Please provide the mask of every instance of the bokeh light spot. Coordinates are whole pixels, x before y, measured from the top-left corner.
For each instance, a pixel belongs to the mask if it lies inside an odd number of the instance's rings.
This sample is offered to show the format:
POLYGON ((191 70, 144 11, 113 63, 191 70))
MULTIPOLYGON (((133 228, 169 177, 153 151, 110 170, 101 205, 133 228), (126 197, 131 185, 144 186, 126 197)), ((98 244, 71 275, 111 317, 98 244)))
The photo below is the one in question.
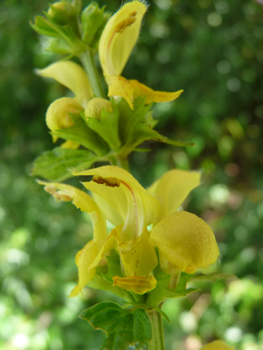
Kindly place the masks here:
POLYGON ((217 70, 222 74, 226 74, 230 72, 231 68, 231 67, 230 63, 226 60, 221 60, 223 61, 218 62, 217 66, 217 70))
POLYGON ((209 25, 213 27, 217 27, 221 25, 222 21, 222 19, 221 15, 216 12, 212 12, 214 13, 209 14, 207 18, 207 21, 209 25))
POLYGON ((12 340, 12 345, 18 349, 26 349, 28 347, 29 343, 29 338, 26 334, 20 333, 16 333, 18 334, 15 334, 12 340))
POLYGON ((226 330, 225 335, 226 340, 232 343, 234 343, 239 341, 243 338, 242 337, 243 334, 241 329, 237 327, 231 327, 226 330))
POLYGON ((213 202, 217 203, 224 204, 228 201, 230 194, 228 189, 225 185, 219 184, 215 185, 210 189, 210 197, 213 202))
POLYGON ((185 312, 181 313, 181 314, 179 318, 180 322, 180 323, 184 331, 191 332, 195 330, 197 326, 197 322, 194 314, 190 312, 185 312))
POLYGON ((256 125, 255 125, 251 124, 253 125, 248 125, 247 130, 246 128, 247 134, 250 138, 254 138, 254 139, 258 137, 260 134, 260 128, 256 125))
POLYGON ((155 2, 158 7, 162 10, 168 10, 171 6, 171 0, 156 0, 155 2))
POLYGON ((255 113, 257 116, 258 117, 262 119, 263 119, 263 105, 260 105, 255 108, 255 113))
POLYGON ((48 243, 46 239, 44 238, 38 238, 35 242, 35 246, 36 250, 41 251, 39 252, 44 252, 48 247, 48 243))
POLYGON ((229 6, 227 2, 222 0, 220 0, 216 2, 215 5, 216 9, 219 14, 223 14, 228 12, 229 10, 229 6))
POLYGON ((239 91, 241 87, 241 83, 239 79, 235 78, 232 78, 227 81, 227 87, 231 92, 235 92, 239 91))

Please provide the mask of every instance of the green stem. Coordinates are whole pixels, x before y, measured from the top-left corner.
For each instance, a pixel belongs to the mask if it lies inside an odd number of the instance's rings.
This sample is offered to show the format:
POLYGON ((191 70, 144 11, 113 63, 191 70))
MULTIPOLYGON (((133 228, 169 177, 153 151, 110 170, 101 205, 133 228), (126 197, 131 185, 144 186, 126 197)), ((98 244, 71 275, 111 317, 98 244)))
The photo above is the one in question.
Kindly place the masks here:
POLYGON ((162 317, 160 313, 159 313, 155 310, 151 310, 147 312, 147 313, 151 322, 152 328, 152 337, 148 344, 148 350, 165 350, 164 338, 163 329, 162 317))
POLYGON ((117 155, 117 165, 122 168, 128 171, 129 172, 130 172, 129 165, 127 157, 123 158, 124 157, 118 157, 117 155))
POLYGON ((93 54, 89 50, 84 53, 83 53, 79 56, 80 60, 84 67, 88 75, 94 94, 98 97, 102 97, 105 98, 105 95, 100 83, 99 76, 96 65, 95 66, 94 58, 93 54))

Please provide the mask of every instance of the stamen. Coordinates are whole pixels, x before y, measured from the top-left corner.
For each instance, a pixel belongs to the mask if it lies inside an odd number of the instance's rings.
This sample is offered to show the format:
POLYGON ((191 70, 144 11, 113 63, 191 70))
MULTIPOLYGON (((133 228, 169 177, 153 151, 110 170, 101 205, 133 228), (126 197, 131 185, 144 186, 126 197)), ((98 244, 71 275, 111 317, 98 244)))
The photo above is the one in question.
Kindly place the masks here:
POLYGON ((118 24, 115 28, 115 33, 122 33, 125 29, 136 21, 136 17, 137 13, 136 11, 132 12, 131 12, 127 18, 118 24))
POLYGON ((92 181, 97 183, 100 184, 105 184, 106 186, 113 187, 119 187, 121 182, 119 179, 109 177, 107 178, 102 178, 101 176, 95 175, 94 175, 92 179, 92 181))
POLYGON ((56 192, 54 195, 53 193, 54 198, 60 201, 71 201, 72 199, 71 197, 67 195, 60 191, 56 192))
POLYGON ((48 185, 44 187, 44 190, 48 193, 52 195, 54 195, 57 191, 55 188, 49 185, 48 185))
POLYGON ((52 186, 47 185, 47 186, 44 187, 44 189, 47 193, 51 194, 54 198, 60 201, 70 201, 73 199, 70 196, 62 192, 63 191, 58 191, 52 186))

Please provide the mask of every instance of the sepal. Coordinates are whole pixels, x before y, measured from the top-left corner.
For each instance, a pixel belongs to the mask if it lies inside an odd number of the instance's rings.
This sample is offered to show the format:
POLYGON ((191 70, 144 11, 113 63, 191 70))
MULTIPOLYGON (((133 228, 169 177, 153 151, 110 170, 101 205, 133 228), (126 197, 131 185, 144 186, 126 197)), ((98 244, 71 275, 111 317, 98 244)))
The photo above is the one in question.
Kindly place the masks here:
POLYGON ((175 289, 170 289, 170 284, 171 276, 166 274, 159 269, 158 265, 154 270, 154 275, 157 281, 156 288, 149 293, 146 303, 151 307, 157 308, 160 303, 164 301, 168 298, 176 298, 183 297, 189 294, 198 290, 193 288, 186 288, 187 284, 191 278, 191 275, 184 273, 181 274, 180 279, 175 289))
POLYGON ((102 273, 103 278, 107 281, 112 284, 114 283, 113 277, 117 275, 122 276, 122 271, 120 261, 120 257, 116 252, 115 250, 111 250, 111 254, 107 256, 106 257, 108 265, 108 272, 105 274, 102 273))
POLYGON ((120 112, 119 121, 120 137, 124 145, 128 141, 134 130, 137 124, 142 123, 152 123, 154 119, 149 116, 150 112, 151 105, 145 106, 145 98, 142 96, 135 99, 133 104, 134 109, 131 109, 127 103, 123 98, 118 101, 117 105, 120 112))
POLYGON ((190 142, 183 142, 169 139, 169 138, 164 136, 153 130, 151 125, 147 124, 136 124, 130 137, 126 144, 125 144, 121 150, 121 155, 127 155, 137 148, 136 147, 145 141, 149 141, 150 140, 164 143, 174 145, 172 146, 185 147, 190 147, 194 146, 194 143, 190 142))
MULTIPOLYGON (((69 47, 72 55, 77 55, 81 53, 81 52, 85 52, 88 48, 86 44, 80 40, 72 28, 68 25, 61 26, 48 20, 38 15, 35 19, 35 24, 31 23, 31 27, 37 32, 42 35, 48 36, 53 38, 57 38, 61 39, 60 46, 64 40, 65 44, 65 47, 69 47)), ((50 52, 58 53, 56 48, 52 45, 49 49, 50 52), (52 49, 53 46, 53 51, 52 49)))
POLYGON ((49 44, 49 45, 46 50, 46 51, 57 54, 62 55, 71 55, 72 53, 72 49, 68 42, 63 39, 59 38, 52 38, 48 40, 49 44))
POLYGON ((123 299, 129 303, 133 303, 135 300, 131 294, 127 291, 116 286, 113 286, 113 283, 108 281, 104 278, 104 274, 107 273, 106 269, 106 265, 105 267, 97 267, 95 275, 91 281, 87 283, 87 286, 91 288, 107 291, 123 299))
POLYGON ((105 141, 95 132, 87 126, 79 114, 75 114, 69 113, 70 116, 74 123, 72 127, 62 129, 52 132, 52 135, 76 142, 89 149, 96 153, 97 155, 102 156, 106 154, 109 150, 109 149, 105 141))
POLYGON ((104 28, 110 16, 110 13, 105 12, 105 5, 101 10, 96 2, 93 2, 87 6, 82 12, 81 16, 82 32, 82 40, 92 48, 97 50, 98 46, 99 39, 104 28))
POLYGON ((53 23, 57 24, 58 25, 70 25, 78 34, 77 16, 76 12, 74 8, 68 1, 64 0, 49 5, 49 9, 47 13, 45 13, 46 17, 53 23))
POLYGON ((117 152, 118 152, 121 145, 121 142, 119 137, 118 126, 119 113, 117 105, 113 102, 112 104, 113 110, 111 111, 104 108, 101 110, 100 119, 98 118, 90 117, 86 112, 90 103, 94 100, 91 100, 88 105, 87 109, 85 111, 85 116, 82 115, 84 120, 90 129, 97 133, 105 141, 106 141, 110 148, 117 152))

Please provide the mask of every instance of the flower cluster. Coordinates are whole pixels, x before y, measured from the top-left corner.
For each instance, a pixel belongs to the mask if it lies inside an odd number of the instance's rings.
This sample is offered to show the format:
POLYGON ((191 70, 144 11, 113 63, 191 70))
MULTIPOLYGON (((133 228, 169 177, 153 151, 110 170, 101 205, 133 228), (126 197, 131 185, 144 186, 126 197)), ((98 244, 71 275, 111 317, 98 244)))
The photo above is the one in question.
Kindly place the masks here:
MULTIPOLYGON (((167 92, 155 91, 135 80, 126 80, 121 74, 133 48, 137 42, 143 17, 147 9, 147 5, 139 1, 134 1, 125 4, 116 14, 112 16, 103 29, 98 46, 98 50, 101 66, 105 80, 108 86, 108 96, 113 98, 111 102, 103 98, 103 92, 92 83, 92 76, 88 76, 84 69, 79 64, 69 60, 58 61, 43 69, 36 70, 38 74, 46 78, 52 78, 69 89, 75 97, 65 97, 55 100, 48 109, 46 115, 46 123, 52 134, 53 142, 57 142, 58 137, 67 140, 60 147, 75 149, 83 146, 100 156, 110 154, 112 149, 122 157, 126 157, 139 144, 135 142, 138 137, 138 124, 142 124, 139 132, 146 139, 153 139, 163 142, 168 142, 165 138, 155 132, 151 134, 151 129, 154 124, 153 120, 147 108, 142 109, 142 105, 148 105, 154 102, 163 102, 172 101, 179 97, 183 90, 175 92, 167 92), (136 112, 136 130, 130 127, 128 136, 124 125, 126 120, 122 121, 123 115, 119 115, 119 120, 114 122, 114 113, 121 101, 120 97, 124 99, 129 107, 130 113, 139 106, 133 106, 136 99, 143 102, 140 105, 141 110, 136 112), (103 110, 109 113, 104 119, 111 122, 111 134, 114 134, 114 141, 107 135, 108 125, 103 119, 103 110), (85 129, 86 140, 79 135, 82 134, 85 129), (148 125, 148 135, 145 129, 145 125, 148 125), (118 105, 113 108, 112 102, 118 105)), ((39 18, 36 22, 35 29, 42 33, 43 19, 39 18)), ((87 63, 82 53, 78 51, 76 55, 83 64, 87 63)), ((52 11, 58 11, 58 6, 52 7, 52 11)), ((186 145, 177 141, 176 145, 186 145)), ((98 13, 101 14, 101 10, 97 9, 98 13)), ((81 26, 84 28, 86 21, 81 26)), ((82 19, 87 17, 82 15, 82 19)))
MULTIPOLYGON (((148 318, 144 318, 145 310, 161 312, 158 305, 167 298, 184 296, 193 291, 192 287, 186 290, 186 284, 190 277, 184 277, 179 289, 180 275, 188 276, 215 263, 220 255, 213 231, 201 218, 182 209, 181 205, 192 190, 200 185, 200 173, 195 171, 169 170, 146 190, 128 171, 128 155, 144 141, 153 140, 179 146, 194 145, 171 140, 152 130, 156 123, 151 115, 150 108, 152 103, 173 101, 179 97, 183 90, 172 92, 155 91, 136 80, 127 80, 121 75, 128 59, 138 39, 143 17, 147 10, 145 1, 132 1, 125 4, 112 17, 93 2, 81 12, 79 1, 63 0, 50 6, 45 18, 38 17, 33 28, 41 34, 51 37, 49 51, 76 57, 82 65, 68 59, 54 63, 36 72, 43 77, 52 78, 73 92, 73 97, 62 97, 51 103, 46 114, 46 122, 55 143, 60 137, 65 141, 52 151, 47 152, 36 161, 33 173, 51 181, 39 181, 52 196, 61 201, 72 201, 76 207, 89 214, 93 227, 93 238, 77 254, 75 259, 78 270, 78 283, 70 293, 71 297, 79 295, 86 284, 108 290, 122 297, 132 305, 130 315, 131 323, 136 312, 147 323, 148 318), (60 182, 71 176, 92 176, 92 180, 82 183, 90 193, 60 182), (93 57, 97 50, 104 78, 108 88, 108 99, 104 98, 93 57), (112 164, 89 169, 97 161, 107 162, 112 164), (138 305, 143 305, 143 311, 138 311, 138 305), (76 170, 68 172, 68 166, 76 170)), ((205 346, 203 350, 228 350, 233 349, 219 340, 205 346)), ((108 306, 103 305, 90 311, 85 310, 83 318, 90 321, 94 312, 106 310, 108 306)), ((124 318, 128 315, 120 306, 113 303, 112 309, 124 318)), ((149 341, 152 336, 146 333, 143 341, 149 341)), ((114 332, 108 336, 114 338, 117 331, 117 322, 114 332)))

